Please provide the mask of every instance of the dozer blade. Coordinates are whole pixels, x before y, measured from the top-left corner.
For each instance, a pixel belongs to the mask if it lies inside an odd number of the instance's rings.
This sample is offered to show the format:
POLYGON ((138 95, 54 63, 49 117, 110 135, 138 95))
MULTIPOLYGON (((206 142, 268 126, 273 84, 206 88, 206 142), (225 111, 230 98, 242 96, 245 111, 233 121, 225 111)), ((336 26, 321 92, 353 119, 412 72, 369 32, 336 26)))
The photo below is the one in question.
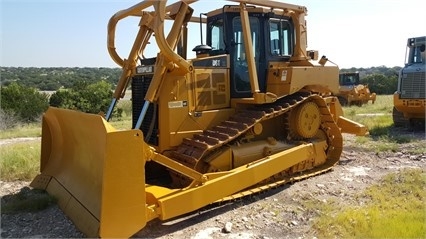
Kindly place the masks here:
POLYGON ((88 114, 69 110, 54 108, 49 108, 43 117, 42 130, 41 159, 40 174, 30 183, 33 187, 43 189, 58 199, 58 204, 63 211, 87 237, 121 237, 125 234, 129 237, 146 225, 146 207, 144 165, 145 165, 143 136, 140 130, 117 131, 99 115, 88 114))

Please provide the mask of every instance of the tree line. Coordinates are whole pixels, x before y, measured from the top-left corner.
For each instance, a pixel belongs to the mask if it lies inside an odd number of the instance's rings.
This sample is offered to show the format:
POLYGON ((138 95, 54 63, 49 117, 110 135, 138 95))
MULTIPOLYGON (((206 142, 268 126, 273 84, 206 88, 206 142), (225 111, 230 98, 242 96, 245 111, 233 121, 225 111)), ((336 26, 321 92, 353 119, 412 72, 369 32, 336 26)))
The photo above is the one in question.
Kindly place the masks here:
MULTIPOLYGON (((38 120, 44 111, 50 106, 71 109, 75 109, 90 113, 106 112, 112 97, 112 90, 117 83, 121 73, 121 68, 45 68, 1 67, 0 71, 1 83, 1 89, 0 100, 1 104, 0 115, 0 129, 13 127, 16 122, 32 122, 38 120), (41 91, 55 91, 51 96, 41 91)), ((341 72, 359 72, 360 76, 360 80, 362 84, 368 84, 371 91, 377 94, 392 94, 396 91, 398 74, 400 67, 386 68, 388 67, 372 67, 370 68, 358 68, 342 69, 341 72)), ((121 118, 121 108, 114 112, 115 117, 121 118)))
MULTIPOLYGON (((69 89, 59 89, 50 95, 35 88, 25 86, 16 82, 12 82, 6 86, 2 86, 0 98, 1 105, 0 112, 0 129, 5 129, 12 128, 23 123, 27 123, 39 121, 43 112, 45 112, 49 106, 82 111, 88 113, 92 113, 96 114, 107 111, 112 97, 112 85, 108 82, 103 80, 90 84, 83 81, 76 81, 69 89)), ((122 109, 115 107, 113 114, 116 119, 121 119, 122 109)))
POLYGON ((359 72, 360 78, 360 84, 368 84, 370 91, 375 93, 379 95, 384 95, 393 94, 397 89, 399 71, 403 68, 396 66, 391 68, 383 66, 378 67, 362 68, 356 68, 354 67, 345 69, 341 69, 340 72, 344 73, 351 72, 359 72))
POLYGON ((117 83, 122 71, 122 68, 105 68, 85 67, 81 68, 77 67, 44 67, 40 68, 32 67, 0 67, 0 81, 2 86, 6 86, 13 82, 16 82, 26 86, 35 88, 41 91, 56 91, 62 88, 67 89, 72 87, 75 82, 95 83, 102 80, 114 85, 117 83))
MULTIPOLYGON (((44 67, 40 68, 32 67, 0 67, 0 81, 2 86, 6 86, 14 82, 43 91, 56 91, 59 89, 68 89, 72 87, 75 82, 85 82, 89 84, 95 83, 102 80, 111 84, 112 86, 116 85, 121 74, 122 68, 105 68, 85 67, 81 68, 77 67, 44 67)), ((342 72, 360 72, 360 79, 362 84, 368 84, 371 91, 377 94, 392 94, 396 91, 398 74, 401 67, 392 67, 378 66, 380 67, 360 68, 347 68, 339 70, 342 72)))

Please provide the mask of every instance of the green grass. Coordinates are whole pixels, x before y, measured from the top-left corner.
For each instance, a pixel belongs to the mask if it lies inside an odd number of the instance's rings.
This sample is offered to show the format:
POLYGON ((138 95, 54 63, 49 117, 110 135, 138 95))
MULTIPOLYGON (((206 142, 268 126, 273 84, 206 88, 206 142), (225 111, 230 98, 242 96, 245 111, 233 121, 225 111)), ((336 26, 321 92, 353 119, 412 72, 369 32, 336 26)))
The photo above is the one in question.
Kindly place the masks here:
POLYGON ((38 123, 22 124, 20 125, 10 129, 0 131, 0 139, 16 138, 21 137, 37 137, 41 136, 41 122, 36 122, 38 123))
POLYGON ((116 107, 117 109, 121 109, 122 113, 121 117, 117 119, 113 117, 110 122, 110 123, 114 128, 122 130, 129 129, 131 129, 132 125, 132 102, 129 100, 123 100, 119 101, 116 107))
POLYGON ((370 100, 368 104, 365 104, 361 106, 357 106, 353 105, 353 106, 344 107, 344 111, 345 115, 364 114, 372 114, 383 113, 390 114, 392 113, 393 105, 393 95, 378 95, 374 104, 372 104, 370 100))
POLYGON ((380 95, 376 97, 376 102, 373 104, 369 103, 364 105, 360 107, 356 106, 343 107, 344 116, 357 122, 367 126, 370 132, 370 135, 375 136, 385 135, 389 133, 389 128, 393 126, 392 114, 393 104, 393 95, 380 95))
POLYGON ((39 171, 40 159, 40 141, 31 141, 0 146, 0 160, 1 176, 2 180, 6 181, 21 180, 31 180, 37 175, 39 171))
POLYGON ((116 129, 120 130, 124 130, 131 129, 132 127, 132 122, 131 118, 127 119, 125 118, 123 118, 119 120, 111 120, 109 123, 116 129))
POLYGON ((412 153, 426 153, 426 149, 421 141, 419 142, 414 136, 409 134, 407 130, 395 128, 393 124, 392 114, 393 104, 393 95, 378 95, 375 104, 368 103, 362 106, 363 107, 355 106, 343 107, 344 116, 368 127, 369 131, 369 136, 365 137, 357 137, 356 141, 359 147, 374 151, 375 152, 391 151, 395 152, 398 151, 401 145, 407 143, 413 143, 418 146, 407 152, 412 153))
POLYGON ((11 195, 7 195, 2 198, 1 211, 2 213, 9 214, 21 212, 32 212, 41 210, 46 208, 56 203, 57 200, 46 192, 42 190, 38 190, 34 189, 30 190, 29 188, 25 187, 20 192, 11 195))
POLYGON ((122 114, 123 118, 131 118, 132 112, 132 101, 128 100, 120 100, 117 105, 117 107, 122 109, 122 114))
POLYGON ((359 205, 352 205, 342 208, 334 202, 320 203, 307 203, 311 210, 315 207, 320 211, 320 216, 314 221, 314 227, 318 233, 318 238, 424 238, 426 234, 426 205, 423 203, 426 198, 426 173, 420 169, 406 169, 398 173, 394 173, 387 176, 378 184, 370 187, 357 198, 366 198, 367 202, 359 205))

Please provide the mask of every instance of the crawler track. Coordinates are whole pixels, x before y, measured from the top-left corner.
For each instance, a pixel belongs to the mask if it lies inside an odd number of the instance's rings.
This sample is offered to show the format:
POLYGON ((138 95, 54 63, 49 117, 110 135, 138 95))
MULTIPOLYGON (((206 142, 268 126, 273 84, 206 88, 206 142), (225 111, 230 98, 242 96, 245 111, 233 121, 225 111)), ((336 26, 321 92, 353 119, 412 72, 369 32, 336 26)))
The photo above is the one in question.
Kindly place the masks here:
MULTIPOLYGON (((267 105, 255 106, 249 108, 238 112, 227 120, 212 128, 204 131, 200 134, 196 134, 193 138, 185 138, 182 143, 172 152, 171 157, 177 161, 196 170, 198 162, 215 150, 219 149, 224 146, 230 144, 238 138, 250 130, 257 123, 276 117, 287 114, 301 104, 308 101, 313 101, 318 105, 321 115, 321 123, 320 130, 322 130, 326 138, 328 145, 326 152, 327 157, 327 161, 323 164, 315 168, 307 170, 302 173, 291 173, 294 171, 301 171, 290 169, 272 177, 247 191, 231 196, 233 198, 243 196, 265 190, 295 180, 299 180, 327 171, 339 160, 342 149, 342 138, 341 133, 334 120, 327 106, 325 101, 320 95, 304 92, 289 96, 267 105)), ((175 177, 182 178, 182 187, 188 184, 180 175, 172 175, 175 177)), ((305 162, 300 165, 293 166, 303 170, 305 162)), ((286 126, 290 132, 288 122, 286 126)))

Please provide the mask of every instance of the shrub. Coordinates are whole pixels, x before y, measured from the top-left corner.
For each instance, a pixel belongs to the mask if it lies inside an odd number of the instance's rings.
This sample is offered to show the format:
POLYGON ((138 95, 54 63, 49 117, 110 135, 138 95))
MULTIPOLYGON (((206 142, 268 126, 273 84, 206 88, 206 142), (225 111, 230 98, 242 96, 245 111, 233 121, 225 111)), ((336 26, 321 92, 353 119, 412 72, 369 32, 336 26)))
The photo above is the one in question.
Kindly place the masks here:
POLYGON ((18 125, 18 121, 16 116, 13 112, 9 113, 7 113, 2 109, 0 109, 0 130, 3 130, 10 129, 18 125))
POLYGON ((96 114, 102 112, 106 112, 108 109, 110 101, 112 97, 111 84, 105 81, 100 81, 96 83, 90 84, 82 81, 78 81, 69 89, 63 89, 59 90, 51 96, 49 102, 51 106, 69 109, 79 110, 88 113, 92 113, 96 114))
POLYGON ((397 82, 398 80, 396 75, 386 76, 382 74, 373 74, 361 79, 361 83, 364 84, 368 84, 369 88, 371 92, 375 92, 377 94, 392 94, 396 91, 397 87, 397 82))
POLYGON ((14 82, 6 86, 1 88, 1 93, 0 100, 2 109, 4 114, 1 119, 5 119, 9 117, 16 116, 18 120, 26 122, 33 122, 39 119, 41 115, 48 107, 48 95, 44 93, 40 93, 36 88, 28 87, 19 84, 14 82))

